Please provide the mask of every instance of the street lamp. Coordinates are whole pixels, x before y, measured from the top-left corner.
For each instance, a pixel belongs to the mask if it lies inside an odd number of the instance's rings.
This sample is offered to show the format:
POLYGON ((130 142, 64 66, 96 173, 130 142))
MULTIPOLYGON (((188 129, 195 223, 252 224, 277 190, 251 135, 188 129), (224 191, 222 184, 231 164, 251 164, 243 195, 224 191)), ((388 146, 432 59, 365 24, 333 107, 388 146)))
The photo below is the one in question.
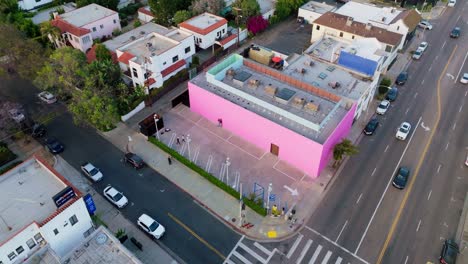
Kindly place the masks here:
POLYGON ((270 196, 272 191, 272 183, 270 183, 268 187, 267 198, 267 213, 269 209, 270 196))
POLYGON ((160 142, 159 131, 158 126, 159 116, 156 114, 154 114, 153 118, 154 116, 154 119, 156 128, 156 132, 157 138, 160 142))
POLYGON ((229 186, 229 167, 231 164, 230 159, 228 156, 226 159, 226 182, 229 186))
POLYGON ((189 133, 186 138, 188 152, 189 160, 191 160, 191 156, 190 145, 191 140, 190 135, 189 133))

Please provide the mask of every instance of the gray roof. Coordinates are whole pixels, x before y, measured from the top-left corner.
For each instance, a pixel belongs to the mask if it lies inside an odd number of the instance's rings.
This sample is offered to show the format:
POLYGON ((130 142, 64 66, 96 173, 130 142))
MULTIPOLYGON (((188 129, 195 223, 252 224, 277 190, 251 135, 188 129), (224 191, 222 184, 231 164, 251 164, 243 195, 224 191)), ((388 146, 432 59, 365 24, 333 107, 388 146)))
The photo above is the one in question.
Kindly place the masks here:
POLYGON ((118 13, 112 10, 93 3, 93 4, 88 5, 60 15, 59 16, 64 20, 75 26, 80 27, 99 20, 109 16, 118 13))

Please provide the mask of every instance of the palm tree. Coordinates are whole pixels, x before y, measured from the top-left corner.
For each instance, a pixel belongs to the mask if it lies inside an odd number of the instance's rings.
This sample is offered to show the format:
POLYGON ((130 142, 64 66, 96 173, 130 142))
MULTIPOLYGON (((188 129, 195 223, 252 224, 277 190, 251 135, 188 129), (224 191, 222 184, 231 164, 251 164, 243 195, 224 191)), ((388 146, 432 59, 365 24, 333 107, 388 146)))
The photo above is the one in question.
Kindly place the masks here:
POLYGON ((357 146, 353 145, 351 141, 347 139, 343 139, 343 141, 342 142, 335 145, 333 151, 334 162, 333 167, 335 168, 344 157, 346 155, 352 155, 358 153, 358 149, 357 146))
POLYGON ((61 37, 61 33, 60 29, 52 25, 50 21, 48 21, 41 23, 40 26, 41 37, 44 39, 48 39, 55 45, 53 46, 57 48, 57 40, 61 37))

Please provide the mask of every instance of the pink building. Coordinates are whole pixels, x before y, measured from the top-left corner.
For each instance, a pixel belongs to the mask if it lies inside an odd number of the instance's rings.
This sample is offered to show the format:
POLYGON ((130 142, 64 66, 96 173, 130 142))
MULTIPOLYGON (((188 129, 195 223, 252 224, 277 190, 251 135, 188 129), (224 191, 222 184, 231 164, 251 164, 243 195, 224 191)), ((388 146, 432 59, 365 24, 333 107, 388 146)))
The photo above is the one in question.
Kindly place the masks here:
POLYGON ((332 151, 335 144, 348 135, 352 125, 356 105, 354 101, 307 83, 261 64, 235 54, 213 67, 205 74, 201 74, 188 83, 191 110, 216 123, 221 121, 224 129, 228 130, 259 147, 276 155, 281 159, 302 170, 311 177, 318 177, 332 157, 332 151))

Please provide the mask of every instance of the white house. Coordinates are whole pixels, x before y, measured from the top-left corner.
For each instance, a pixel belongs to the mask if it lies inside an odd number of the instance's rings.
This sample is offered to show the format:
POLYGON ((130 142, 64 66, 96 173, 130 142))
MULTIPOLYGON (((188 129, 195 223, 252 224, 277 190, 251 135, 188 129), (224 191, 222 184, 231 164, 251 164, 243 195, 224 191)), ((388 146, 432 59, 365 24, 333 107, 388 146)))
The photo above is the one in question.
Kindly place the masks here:
POLYGON ((299 19, 303 18, 306 23, 311 24, 319 17, 325 13, 330 11, 334 11, 336 8, 336 6, 330 5, 325 2, 320 3, 315 1, 310 1, 299 8, 298 13, 298 19, 299 19))
POLYGON ((35 9, 43 5, 53 2, 53 0, 18 0, 18 5, 20 9, 25 10, 30 10, 35 9))
POLYGON ((58 47, 69 45, 84 52, 88 51, 93 46, 93 39, 99 39, 105 37, 111 37, 114 30, 121 30, 120 21, 118 13, 114 11, 96 4, 91 4, 63 14, 54 14, 55 18, 51 22, 52 25, 60 29, 62 34, 60 39, 55 39, 51 36, 48 36, 54 44, 58 47))
POLYGON ((187 67, 195 50, 194 38, 192 34, 176 28, 168 28, 150 22, 135 29, 103 43, 111 52, 115 52, 118 62, 125 75, 131 79, 134 86, 138 85, 147 87, 146 93, 153 88, 161 87, 163 82, 187 67))
POLYGON ((138 9, 138 19, 143 23, 147 23, 151 21, 155 18, 151 11, 149 6, 145 6, 138 9))
POLYGON ((81 193, 49 165, 39 157, 32 157, 16 167, 2 175, 0 182, 0 194, 2 218, 0 225, 0 263, 18 263, 26 260, 35 253, 47 247, 51 249, 59 256, 63 256, 93 232, 94 228, 88 210, 81 193))
POLYGON ((237 34, 229 34, 227 27, 227 20, 224 18, 206 12, 190 19, 179 24, 180 29, 191 34, 193 34, 195 43, 198 47, 202 49, 206 49, 211 47, 216 44, 220 46, 224 49, 228 48, 236 43, 237 34))

